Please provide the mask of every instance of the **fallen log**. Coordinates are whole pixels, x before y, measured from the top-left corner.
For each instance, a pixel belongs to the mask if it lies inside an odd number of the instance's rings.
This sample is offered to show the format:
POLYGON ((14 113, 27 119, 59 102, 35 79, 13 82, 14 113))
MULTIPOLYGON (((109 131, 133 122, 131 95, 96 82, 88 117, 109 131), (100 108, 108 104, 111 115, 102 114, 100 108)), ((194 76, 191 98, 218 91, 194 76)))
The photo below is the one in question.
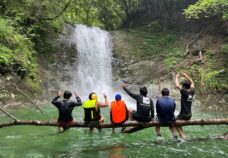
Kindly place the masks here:
MULTIPOLYGON (((70 128, 86 128, 90 127, 101 128, 109 128, 128 127, 132 127, 132 126, 144 128, 153 127, 160 124, 156 121, 152 121, 147 123, 139 122, 129 122, 122 124, 118 125, 114 125, 110 123, 101 124, 95 123, 73 122, 71 125, 67 126, 70 128)), ((228 118, 221 118, 219 119, 203 119, 191 120, 187 121, 177 120, 174 124, 174 126, 182 126, 201 125, 228 125, 228 118)), ((29 121, 23 120, 15 120, 15 121, 4 123, 0 123, 0 128, 7 127, 22 125, 39 126, 58 126, 58 123, 55 121, 49 121, 27 120, 29 121)), ((167 125, 161 125, 159 126, 165 127, 169 126, 167 125)))
POLYGON ((131 128, 123 131, 122 133, 132 133, 137 132, 145 128, 143 127, 131 127, 131 128))

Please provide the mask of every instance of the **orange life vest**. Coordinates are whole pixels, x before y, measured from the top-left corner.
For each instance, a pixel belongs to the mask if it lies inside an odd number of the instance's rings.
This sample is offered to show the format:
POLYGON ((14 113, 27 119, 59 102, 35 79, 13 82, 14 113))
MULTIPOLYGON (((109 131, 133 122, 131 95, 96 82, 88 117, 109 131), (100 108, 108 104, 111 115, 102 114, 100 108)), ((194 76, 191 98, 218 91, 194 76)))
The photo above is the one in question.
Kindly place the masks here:
POLYGON ((112 118, 112 122, 117 124, 119 123, 123 123, 127 118, 127 113, 126 109, 127 111, 126 105, 124 101, 112 101, 111 104, 111 110, 112 118))

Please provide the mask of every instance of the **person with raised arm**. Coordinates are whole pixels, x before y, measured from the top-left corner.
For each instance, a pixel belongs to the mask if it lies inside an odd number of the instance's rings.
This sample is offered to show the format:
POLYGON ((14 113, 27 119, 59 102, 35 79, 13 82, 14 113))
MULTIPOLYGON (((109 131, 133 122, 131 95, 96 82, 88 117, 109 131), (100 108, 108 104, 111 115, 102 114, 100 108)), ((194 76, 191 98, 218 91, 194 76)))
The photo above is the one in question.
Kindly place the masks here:
MULTIPOLYGON (((108 98, 106 94, 104 94, 104 98, 105 102, 102 102, 98 101, 98 98, 95 92, 93 92, 89 94, 88 100, 87 100, 83 103, 84 113, 84 121, 87 123, 95 122, 98 123, 104 123, 104 116, 103 118, 100 114, 100 108, 107 107, 109 103, 108 102, 108 98)), ((94 128, 90 128, 91 131, 94 128)))
MULTIPOLYGON (((185 79, 180 85, 179 79, 180 75, 178 74, 176 75, 175 84, 178 89, 179 89, 181 96, 181 108, 180 112, 177 117, 176 120, 190 120, 192 116, 191 108, 192 104, 192 102, 194 94, 194 81, 185 73, 181 73, 181 74, 185 79)), ((184 132, 182 127, 178 127, 176 128, 178 132, 183 139, 186 139, 186 136, 184 132)))
POLYGON ((150 122, 154 117, 154 109, 153 102, 151 98, 147 96, 147 88, 145 87, 140 88, 140 94, 136 94, 127 89, 127 85, 123 83, 122 86, 123 90, 130 96, 134 99, 136 100, 136 111, 131 109, 128 110, 129 116, 131 120, 135 120, 139 122, 150 122))
POLYGON ((59 128, 59 132, 64 132, 68 127, 74 120, 73 119, 72 112, 76 105, 77 106, 81 106, 82 104, 80 97, 78 96, 76 92, 74 94, 77 101, 71 101, 70 99, 72 95, 73 94, 69 91, 65 91, 63 94, 61 91, 59 91, 57 96, 52 100, 52 104, 57 108, 59 112, 58 123, 59 128), (63 100, 59 101, 57 100, 62 96, 63 96, 63 100))

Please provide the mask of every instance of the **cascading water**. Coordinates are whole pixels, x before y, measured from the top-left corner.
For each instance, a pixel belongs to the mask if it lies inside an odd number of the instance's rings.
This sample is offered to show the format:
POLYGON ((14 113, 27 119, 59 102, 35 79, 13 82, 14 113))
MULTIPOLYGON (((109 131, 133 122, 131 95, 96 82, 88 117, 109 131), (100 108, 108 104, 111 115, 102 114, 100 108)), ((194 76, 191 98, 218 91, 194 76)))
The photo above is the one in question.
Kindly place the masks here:
POLYGON ((109 33, 100 29, 96 27, 89 27, 82 25, 76 25, 74 38, 75 38, 77 49, 77 59, 76 68, 77 68, 75 76, 75 86, 82 96, 87 96, 91 92, 95 92, 99 94, 106 93, 111 91, 112 73, 111 65, 112 49, 112 45, 111 41, 109 37, 109 33))

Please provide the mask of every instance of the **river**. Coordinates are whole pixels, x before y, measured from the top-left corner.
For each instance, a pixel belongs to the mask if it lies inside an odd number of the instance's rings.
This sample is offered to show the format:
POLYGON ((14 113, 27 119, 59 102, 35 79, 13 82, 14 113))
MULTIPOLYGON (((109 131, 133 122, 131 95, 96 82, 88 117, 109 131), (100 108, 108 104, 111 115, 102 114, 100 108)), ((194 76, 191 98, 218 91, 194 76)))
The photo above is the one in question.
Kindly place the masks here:
MULTIPOLYGON (((185 142, 172 140, 168 128, 162 128, 161 132, 164 138, 163 140, 157 139, 155 135, 154 128, 150 128, 131 134, 121 134, 119 128, 113 134, 111 129, 103 129, 100 133, 96 130, 91 134, 88 129, 76 128, 72 128, 62 134, 58 134, 56 127, 19 126, 0 129, 0 157, 15 158, 66 158, 70 157, 85 158, 99 158, 108 157, 112 158, 147 157, 159 157, 168 158, 177 157, 226 158, 228 157, 228 141, 214 139, 215 136, 227 132, 227 125, 221 125, 217 126, 189 126, 184 128, 188 136, 188 140, 185 142)), ((47 112, 45 116, 37 111, 30 108, 27 108, 11 111, 18 119, 43 120, 55 120, 57 117, 57 110, 53 105, 48 105, 42 108, 47 112)), ((207 118, 226 117, 225 114, 216 115, 213 113, 208 113, 196 113, 193 115, 193 119, 200 118, 207 118)), ((82 107, 77 107, 74 111, 74 116, 78 121, 82 121, 83 115, 83 111, 82 107)), ((108 109, 102 109, 102 116, 103 114, 109 123, 109 113, 108 109)), ((9 119, 2 114, 0 117, 1 122, 9 121, 9 119)))

